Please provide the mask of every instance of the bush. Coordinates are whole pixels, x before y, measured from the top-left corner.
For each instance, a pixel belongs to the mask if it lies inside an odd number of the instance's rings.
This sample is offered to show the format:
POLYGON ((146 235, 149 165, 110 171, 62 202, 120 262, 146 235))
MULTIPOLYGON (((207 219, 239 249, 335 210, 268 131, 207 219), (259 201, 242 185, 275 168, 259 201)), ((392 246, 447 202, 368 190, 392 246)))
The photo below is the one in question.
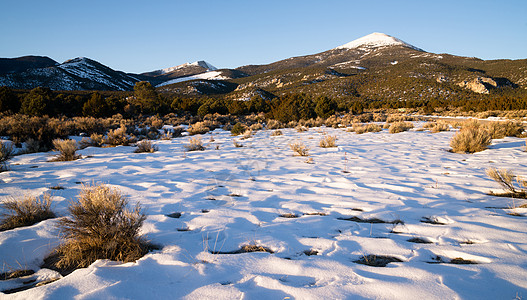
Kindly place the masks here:
POLYGON ((241 134, 245 132, 246 130, 246 126, 245 126, 239 122, 237 122, 231 129, 231 135, 236 136, 241 134))
POLYGON ((112 130, 109 131, 105 140, 105 143, 111 146, 116 146, 120 145, 127 146, 131 144, 136 139, 126 134, 126 127, 123 123, 119 128, 112 130))
MULTIPOLYGON (((516 176, 513 171, 504 169, 490 168, 486 170, 486 174, 495 181, 499 184, 508 192, 505 196, 517 197, 522 198, 526 198, 527 194, 527 180, 522 179, 516 176), (518 187, 515 187, 514 179, 515 177, 518 187)), ((527 207, 527 205, 523 206, 527 207)))
POLYGON ((156 146, 149 140, 141 140, 137 145, 137 149, 133 152, 138 153, 152 153, 158 150, 157 146, 156 146))
POLYGON ((187 150, 188 151, 201 151, 205 150, 205 146, 204 148, 201 138, 197 137, 193 138, 189 138, 189 144, 184 146, 187 150))
POLYGON ((80 142, 80 147, 83 149, 87 147, 101 147, 103 146, 105 141, 103 135, 95 133, 92 133, 89 139, 83 138, 80 142))
POLYGON ((277 129, 278 130, 274 130, 271 134, 271 136, 279 136, 283 135, 283 132, 281 130, 277 129))
POLYGON ((480 126, 471 126, 469 127, 465 127, 463 128, 453 136, 450 142, 450 146, 452 147, 452 151, 458 153, 473 153, 485 150, 491 142, 491 136, 485 129, 480 126))
POLYGON ((283 127, 282 123, 276 120, 272 119, 269 119, 266 126, 267 129, 279 129, 283 127))
POLYGON ((7 170, 7 162, 14 154, 13 145, 9 143, 3 142, 0 141, 0 172, 4 170, 7 170))
POLYGON ((378 132, 382 131, 382 127, 376 124, 365 124, 367 125, 358 126, 354 126, 353 129, 357 134, 362 134, 368 132, 378 132))
POLYGON ((509 136, 516 137, 520 137, 524 130, 523 125, 519 122, 505 121, 507 122, 492 122, 488 123, 485 127, 493 139, 500 139, 509 136))
POLYGON ((436 133, 444 131, 448 131, 450 130, 450 126, 446 123, 432 122, 428 123, 427 123, 422 127, 429 129, 432 133, 436 133))
POLYGON ((297 155, 302 156, 309 156, 308 151, 309 149, 301 142, 296 142, 289 145, 292 151, 293 150, 297 155))
POLYGON ((403 121, 397 121, 393 123, 392 123, 390 127, 389 128, 389 133, 398 133, 406 131, 414 127, 412 123, 403 121))
POLYGON ((60 152, 58 156, 53 159, 53 161, 72 161, 77 159, 80 158, 80 155, 76 155, 77 145, 76 141, 70 139, 70 140, 55 139, 54 141, 53 139, 53 145, 55 149, 56 150, 60 152))
POLYGON ((0 231, 2 231, 24 226, 29 226, 44 220, 55 217, 55 214, 51 211, 52 197, 48 194, 43 194, 43 197, 25 196, 19 199, 12 199, 6 200, 0 203, 0 206, 5 212, 1 214, 2 218, 0 222, 0 231))
POLYGON ((195 123, 189 127, 187 131, 188 131, 189 135, 203 134, 209 132, 210 130, 210 128, 205 125, 205 122, 197 122, 195 123))
POLYGON ((319 145, 320 147, 324 148, 337 147, 336 142, 336 136, 332 136, 326 135, 320 140, 319 145))
POLYGON ((76 201, 72 201, 68 209, 71 216, 60 220, 59 227, 63 236, 63 244, 56 250, 59 258, 55 265, 59 268, 71 268, 86 267, 98 259, 108 259, 116 261, 127 262, 135 261, 148 252, 148 246, 145 240, 139 236, 139 230, 146 217, 138 203, 132 210, 127 208, 128 200, 116 189, 103 185, 84 186, 76 201))

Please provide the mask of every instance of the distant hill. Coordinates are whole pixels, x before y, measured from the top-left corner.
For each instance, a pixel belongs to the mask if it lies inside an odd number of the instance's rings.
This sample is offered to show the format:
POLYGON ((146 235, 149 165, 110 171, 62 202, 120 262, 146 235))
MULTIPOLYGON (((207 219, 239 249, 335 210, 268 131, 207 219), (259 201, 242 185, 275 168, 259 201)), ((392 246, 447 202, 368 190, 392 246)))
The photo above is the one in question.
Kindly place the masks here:
POLYGON ((50 67, 54 66, 58 64, 57 62, 48 57, 38 56, 22 56, 24 57, 12 58, 0 58, 0 74, 4 74, 13 73, 23 72, 29 69, 50 67))

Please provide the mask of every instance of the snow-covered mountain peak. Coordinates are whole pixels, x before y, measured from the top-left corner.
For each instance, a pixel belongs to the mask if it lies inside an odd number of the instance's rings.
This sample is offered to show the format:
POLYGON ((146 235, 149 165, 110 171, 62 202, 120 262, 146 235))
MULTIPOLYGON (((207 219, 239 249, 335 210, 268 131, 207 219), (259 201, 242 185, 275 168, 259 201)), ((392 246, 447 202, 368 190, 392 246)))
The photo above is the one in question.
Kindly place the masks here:
POLYGON ((346 49, 365 48, 363 47, 370 48, 375 48, 389 46, 402 46, 410 48, 421 51, 424 51, 418 48, 403 41, 397 38, 387 35, 387 34, 375 32, 375 33, 370 34, 335 48, 336 49, 346 49))
POLYGON ((183 69, 189 67, 200 67, 204 68, 208 71, 212 71, 217 70, 217 68, 205 61, 195 61, 197 62, 190 63, 186 63, 176 66, 159 70, 158 72, 161 74, 164 74, 172 72, 176 70, 183 69))

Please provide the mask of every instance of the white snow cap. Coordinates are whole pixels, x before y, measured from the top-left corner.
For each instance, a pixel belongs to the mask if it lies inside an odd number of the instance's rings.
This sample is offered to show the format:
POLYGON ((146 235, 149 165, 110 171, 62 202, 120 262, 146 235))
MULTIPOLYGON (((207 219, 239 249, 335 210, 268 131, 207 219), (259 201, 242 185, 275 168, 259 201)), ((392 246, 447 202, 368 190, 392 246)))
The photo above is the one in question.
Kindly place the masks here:
POLYGON ((199 66, 207 69, 207 71, 212 71, 217 70, 217 68, 205 61, 195 61, 197 62, 189 63, 184 63, 184 64, 173 67, 162 69, 158 71, 162 74, 165 74, 173 71, 187 67, 194 66, 199 66))
POLYGON ((363 47, 374 48, 381 47, 398 45, 408 47, 420 51, 424 51, 418 48, 403 41, 397 38, 381 33, 376 32, 371 34, 370 34, 335 48, 336 49, 351 49, 363 47))

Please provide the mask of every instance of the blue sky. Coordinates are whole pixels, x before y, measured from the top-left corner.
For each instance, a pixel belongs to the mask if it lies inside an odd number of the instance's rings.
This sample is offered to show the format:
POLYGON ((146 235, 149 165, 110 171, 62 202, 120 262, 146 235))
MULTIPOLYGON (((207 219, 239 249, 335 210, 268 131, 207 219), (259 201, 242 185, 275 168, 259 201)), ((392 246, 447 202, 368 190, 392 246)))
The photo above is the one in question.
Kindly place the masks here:
POLYGON ((88 1, 60 0, 0 0, 0 57, 16 57, 26 55, 44 55, 60 62, 79 56, 89 57, 117 70, 140 73, 203 59, 220 68, 233 68, 248 64, 264 64, 291 57, 322 52, 374 32, 386 33, 427 51, 491 59, 505 58, 512 59, 527 58, 527 0, 431 1, 353 1, 313 1, 309 0, 299 1, 254 1, 202 0, 176 1, 94 0, 88 1))

